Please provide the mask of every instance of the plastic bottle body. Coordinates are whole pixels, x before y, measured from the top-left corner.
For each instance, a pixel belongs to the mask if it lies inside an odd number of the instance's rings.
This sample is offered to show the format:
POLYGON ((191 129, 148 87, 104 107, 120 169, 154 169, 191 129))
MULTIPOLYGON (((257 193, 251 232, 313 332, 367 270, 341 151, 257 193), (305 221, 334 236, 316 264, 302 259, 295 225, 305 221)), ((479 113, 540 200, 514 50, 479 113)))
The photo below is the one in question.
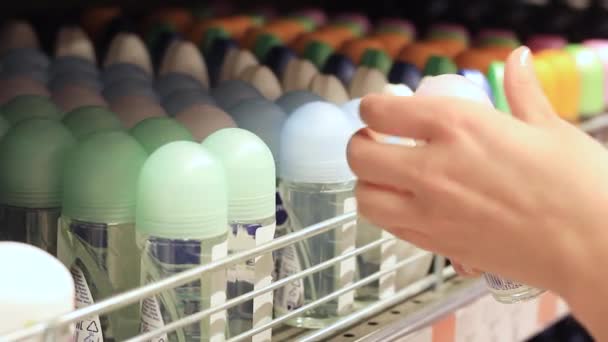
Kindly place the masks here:
MULTIPOLYGON (((58 247, 58 259, 70 269, 74 279, 76 290, 76 307, 81 308, 112 296, 139 287, 139 279, 135 275, 139 274, 140 257, 135 240, 135 229, 133 223, 122 223, 118 224, 85 222, 62 216, 59 220, 58 247)), ((106 315, 89 317, 76 323, 76 341, 100 340, 105 341, 123 340, 136 335, 139 327, 139 305, 135 304, 113 311, 106 315)))
MULTIPOLYGON (((343 214, 356 211, 356 201, 353 193, 355 182, 351 181, 346 183, 319 184, 282 182, 280 187, 282 198, 290 220, 289 230, 296 231, 343 214)), ((326 261, 354 249, 356 236, 356 222, 349 222, 343 226, 315 236, 296 244, 294 254, 283 251, 280 262, 281 266, 278 277, 282 278, 294 273, 326 261)), ((294 283, 286 285, 277 295, 278 305, 275 305, 275 313, 281 315, 328 295, 352 283, 356 269, 355 258, 348 259, 294 283)), ((309 311, 302 316, 289 321, 291 325, 308 328, 321 328, 330 324, 339 317, 353 310, 353 301, 354 293, 349 293, 309 311)))
POLYGON ((8 206, 0 206, 0 227, 2 227, 2 231, 0 231, 0 241, 5 240, 23 242, 33 245, 42 249, 53 255, 57 255, 57 225, 58 219, 61 213, 61 208, 27 208, 8 206))
MULTIPOLYGON (((230 266, 227 272, 227 291, 228 299, 232 299, 261 287, 270 285, 272 281, 273 264, 272 255, 268 254, 239 263, 230 266)), ((228 250, 229 254, 247 251, 259 245, 270 242, 274 238, 276 222, 274 215, 263 219, 251 221, 230 222, 231 232, 228 237, 228 250)), ((272 320, 272 292, 268 295, 263 295, 233 307, 228 310, 230 336, 236 336, 249 330, 263 320, 272 320)))
MULTIPOLYGON (((203 240, 191 239, 172 239, 142 235, 138 237, 139 244, 142 251, 141 264, 141 284, 149 284, 221 258, 227 256, 227 233, 203 240)), ((141 332, 151 331, 184 317, 224 303, 226 298, 226 269, 206 273, 201 279, 166 291, 155 296, 144 299, 141 306, 141 332)), ((189 342, 212 341, 224 341, 226 318, 225 311, 220 311, 209 316, 201 322, 153 339, 155 341, 189 342)))
POLYGON ((523 284, 509 280, 493 274, 485 273, 484 275, 488 288, 495 299, 499 302, 506 304, 512 304, 531 300, 543 294, 546 290, 539 289, 523 284))

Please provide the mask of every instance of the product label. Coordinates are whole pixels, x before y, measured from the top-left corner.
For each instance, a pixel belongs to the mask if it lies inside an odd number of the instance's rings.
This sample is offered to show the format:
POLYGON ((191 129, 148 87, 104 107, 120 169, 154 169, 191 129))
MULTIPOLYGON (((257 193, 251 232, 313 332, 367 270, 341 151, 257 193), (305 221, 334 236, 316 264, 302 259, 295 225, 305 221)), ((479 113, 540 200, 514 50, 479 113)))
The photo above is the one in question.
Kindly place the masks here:
MULTIPOLYGON (((380 253, 381 255, 380 272, 395 266, 397 261, 396 253, 397 241, 395 237, 388 232, 383 230, 381 234, 381 238, 391 238, 393 239, 382 244, 380 253)), ((392 297, 396 290, 396 272, 392 272, 379 278, 379 292, 378 294, 380 299, 386 299, 392 297)))
MULTIPOLYGON (((149 332, 163 327, 165 323, 162 317, 159 304, 156 297, 150 297, 143 300, 141 306, 141 332, 149 332)), ((167 342, 169 337, 165 334, 153 338, 149 341, 154 342, 167 342)))
MULTIPOLYGON (((220 306, 226 302, 226 273, 223 269, 209 274, 210 277, 209 282, 210 287, 207 292, 206 284, 203 281, 202 288, 202 293, 206 298, 206 292, 211 294, 209 303, 205 308, 220 306)), ((209 316, 208 321, 203 323, 203 331, 208 331, 209 341, 212 342, 222 342, 225 340, 226 322, 226 311, 219 311, 209 316)), ((219 260, 225 258, 228 254, 228 242, 226 241, 216 245, 212 248, 211 261, 219 260)))
MULTIPOLYGON (((356 221, 354 220, 345 224, 336 230, 336 257, 351 252, 355 249, 356 235, 356 221)), ((337 268, 337 277, 338 283, 335 289, 340 289, 352 284, 356 270, 356 258, 352 257, 345 260, 340 263, 337 268)), ((353 307, 355 291, 351 291, 339 297, 337 305, 337 315, 343 315, 349 312, 353 307)), ((353 196, 344 201, 344 209, 343 213, 355 212, 357 207, 356 200, 353 196)))
MULTIPOLYGON (((91 316, 76 322, 74 342, 102 342, 103 340, 102 328, 99 316, 91 316)), ((94 303, 92 295, 83 272, 78 266, 74 265, 71 269, 71 273, 75 284, 75 305, 77 309, 88 306, 94 303)))

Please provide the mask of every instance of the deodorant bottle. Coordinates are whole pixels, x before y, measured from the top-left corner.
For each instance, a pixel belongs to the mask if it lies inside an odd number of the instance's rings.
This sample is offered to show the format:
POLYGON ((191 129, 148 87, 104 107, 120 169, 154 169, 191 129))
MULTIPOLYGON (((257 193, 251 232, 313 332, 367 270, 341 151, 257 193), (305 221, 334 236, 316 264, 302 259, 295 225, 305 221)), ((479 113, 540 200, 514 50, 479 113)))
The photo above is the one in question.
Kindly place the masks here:
MULTIPOLYGON (((344 214, 356 211, 356 201, 354 195, 355 178, 351 172, 346 159, 347 145, 353 130, 351 122, 340 108, 332 104, 324 102, 312 102, 297 109, 287 120, 281 134, 280 164, 280 191, 290 219, 290 231, 296 231, 344 214)), ((356 270, 354 257, 346 260, 303 279, 286 285, 277 294, 275 309, 275 314, 279 316, 332 293, 351 284, 356 270)), ((280 279, 345 253, 355 248, 356 224, 353 220, 337 228, 310 238, 296 244, 295 253, 282 253, 280 279)), ((288 322, 292 325, 309 328, 323 328, 353 309, 354 293, 351 292, 307 312, 302 316, 288 322)))
MULTIPOLYGON (((0 267, 3 273, 3 279, 0 283, 0 317, 0 336, 25 328, 31 325, 54 319, 59 316, 68 313, 74 309, 74 283, 68 270, 54 257, 38 248, 25 244, 13 242, 0 242, 0 267)), ((65 342, 72 341, 73 335, 72 327, 68 326, 47 337, 54 341, 65 342)), ((41 335, 24 340, 28 342, 40 342, 45 341, 41 335)))
MULTIPOLYGON (((484 90, 471 81, 459 75, 444 75, 438 77, 430 78, 421 84, 416 92, 415 96, 439 96, 441 95, 459 97, 482 103, 492 107, 492 102, 487 96, 484 90)), ((489 289, 496 300, 502 303, 510 304, 533 299, 542 294, 544 290, 538 289, 491 274, 485 273, 484 275, 489 289)))
POLYGON ((62 170, 65 158, 76 142, 69 130, 57 120, 45 119, 28 119, 17 124, 10 129, 2 139, 0 143, 0 240, 10 240, 29 243, 43 249, 52 254, 56 255, 57 237, 57 223, 61 210, 61 188, 62 170))
MULTIPOLYGON (((228 191, 228 220, 231 230, 228 241, 229 253, 243 252, 271 241, 274 237, 276 224, 275 213, 275 163, 270 149, 258 136, 246 130, 235 128, 226 128, 218 131, 208 137, 202 144, 223 164, 226 175, 228 191)), ((274 265, 271 252, 232 266, 228 271, 228 298, 234 298, 271 284, 274 265)), ((235 336, 272 321, 273 292, 269 292, 232 308, 228 311, 230 334, 235 336)), ((271 341, 271 330, 269 329, 252 337, 256 341, 271 341)))
MULTIPOLYGON (((139 286, 139 256, 135 238, 135 200, 137 181, 140 170, 147 156, 142 146, 125 131, 108 131, 93 134, 79 143, 69 156, 64 169, 63 186, 63 208, 59 222, 60 228, 58 240, 58 258, 70 269, 76 284, 76 307, 81 308, 139 286)), ((77 332, 81 332, 80 336, 84 336, 89 326, 93 325, 97 327, 93 339, 103 341, 124 340, 137 334, 139 325, 138 310, 139 305, 135 304, 113 311, 106 315, 88 317, 77 323, 77 332)))
MULTIPOLYGON (((142 168, 138 183, 136 223, 138 245, 141 251, 141 284, 151 283, 207 263, 221 259, 227 255, 228 220, 227 190, 223 165, 197 142, 177 141, 160 147, 151 155, 142 168)), ((199 280, 176 287, 144 300, 141 305, 141 332, 151 331, 192 314, 224 303, 226 298, 226 269, 204 274, 199 280)), ((225 340, 226 320, 225 310, 206 317, 200 322, 177 330, 166 335, 157 337, 152 341, 177 341, 182 342, 221 341, 225 340)))

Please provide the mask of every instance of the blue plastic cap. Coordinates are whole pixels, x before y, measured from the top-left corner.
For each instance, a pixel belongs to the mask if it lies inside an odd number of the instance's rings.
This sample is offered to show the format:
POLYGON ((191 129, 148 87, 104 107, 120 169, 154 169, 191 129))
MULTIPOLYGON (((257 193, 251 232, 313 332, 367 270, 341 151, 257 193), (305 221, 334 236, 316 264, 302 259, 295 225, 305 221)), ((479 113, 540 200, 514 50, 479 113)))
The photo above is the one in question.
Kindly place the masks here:
POLYGON ((409 63, 401 62, 395 62, 389 72, 388 77, 389 83, 394 84, 403 84, 407 85, 411 90, 416 90, 422 79, 422 72, 414 65, 409 63))
POLYGON ((288 64, 292 59, 297 58, 297 56, 294 51, 287 47, 280 45, 272 48, 266 55, 264 60, 264 64, 268 66, 277 76, 278 79, 282 79, 285 70, 288 64))
POLYGON ((319 102, 326 101, 322 97, 316 94, 309 91, 301 90, 298 90, 284 93, 275 103, 282 108, 284 112, 288 115, 297 109, 305 104, 313 102, 319 102))
POLYGON ((244 100, 255 98, 264 98, 259 91, 251 85, 243 81, 237 80, 228 80, 219 84, 216 88, 212 89, 211 94, 217 103, 222 109, 227 110, 244 100))
POLYGON ((156 81, 155 86, 156 91, 162 100, 166 99, 169 96, 174 92, 185 90, 190 90, 195 89, 204 90, 203 85, 195 78, 189 75, 182 73, 173 73, 168 73, 162 76, 156 81))
POLYGON ((332 54, 328 59, 322 70, 323 74, 331 74, 335 76, 346 86, 350 85, 356 71, 356 66, 351 59, 344 55, 340 54, 332 54))
POLYGON ((188 108, 195 105, 210 105, 214 106, 216 103, 214 99, 206 91, 202 89, 191 89, 174 92, 163 100, 162 104, 169 115, 174 116, 188 108))

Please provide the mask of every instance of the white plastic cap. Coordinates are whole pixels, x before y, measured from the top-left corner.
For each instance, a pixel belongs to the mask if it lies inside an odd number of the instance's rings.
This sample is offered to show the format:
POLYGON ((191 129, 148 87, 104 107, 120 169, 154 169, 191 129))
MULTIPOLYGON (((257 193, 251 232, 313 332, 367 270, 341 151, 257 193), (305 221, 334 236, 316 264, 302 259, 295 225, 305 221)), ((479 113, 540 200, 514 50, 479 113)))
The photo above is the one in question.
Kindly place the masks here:
POLYGON ((68 313, 74 309, 74 283, 71 275, 64 265, 45 251, 29 245, 13 242, 0 242, 0 268, 2 272, 2 280, 0 284, 0 323, 0 335, 24 328, 32 324, 52 319, 60 315, 68 313))
POLYGON ((345 182, 355 179, 347 163, 346 152, 348 142, 353 132, 353 124, 346 114, 337 106, 326 102, 313 102, 296 109, 286 122, 281 133, 281 147, 279 155, 280 178, 287 181, 302 183, 336 183, 345 182))

